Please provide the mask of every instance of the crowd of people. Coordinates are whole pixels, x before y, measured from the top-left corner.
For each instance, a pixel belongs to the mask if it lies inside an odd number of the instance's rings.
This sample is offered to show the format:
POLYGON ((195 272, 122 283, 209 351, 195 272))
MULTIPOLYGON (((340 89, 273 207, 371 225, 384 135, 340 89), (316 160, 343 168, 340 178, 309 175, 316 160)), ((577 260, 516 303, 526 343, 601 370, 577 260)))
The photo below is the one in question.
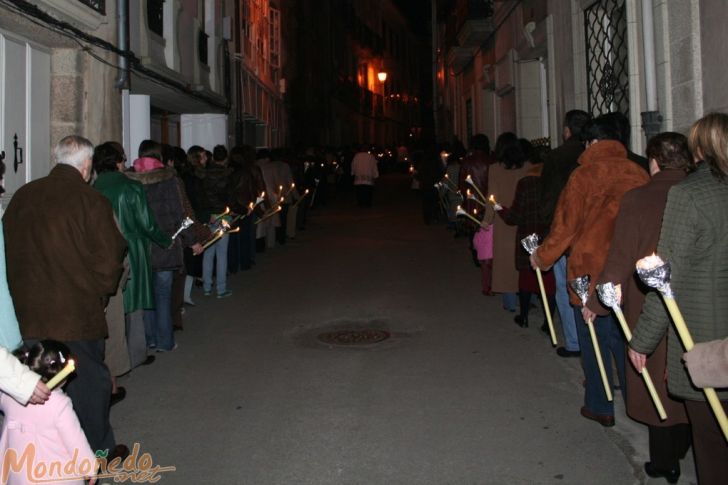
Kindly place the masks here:
MULTIPOLYGON (((483 295, 500 295, 504 310, 518 313, 513 320, 522 327, 528 327, 532 296, 544 294, 548 309, 559 316, 563 343, 555 351, 562 358, 580 358, 584 377, 584 401, 579 414, 607 428, 615 425, 612 391, 620 388, 629 417, 649 427, 649 460, 644 467, 647 475, 676 483, 680 475, 680 462, 692 444, 700 484, 724 484, 728 473, 728 445, 700 387, 728 385, 728 254, 725 248, 728 232, 728 114, 710 114, 695 123, 687 136, 671 132, 660 133, 648 142, 645 158, 628 151, 630 126, 626 117, 616 112, 594 118, 582 110, 573 110, 565 114, 562 145, 552 150, 507 132, 500 135, 492 152, 487 137, 480 134, 472 138, 469 152, 460 158, 445 148, 439 161, 431 156, 417 167, 415 177, 421 182, 424 220, 429 223, 439 204, 456 236, 469 235, 475 262, 481 269, 483 295), (637 261, 656 252, 671 264, 672 289, 697 345, 686 355, 659 295, 640 282, 634 270, 637 261), (601 302, 594 288, 603 282, 620 285, 622 307, 632 334, 631 341, 625 338, 608 303, 601 302), (661 419, 639 374, 648 369, 668 416, 661 419), (570 282, 585 275, 590 277, 586 300, 570 288, 570 282), (608 384, 603 383, 596 352, 588 329, 593 325, 608 384), (530 255, 520 242, 532 233, 538 236, 539 245, 530 255), (543 290, 537 283, 536 268, 543 273, 543 290)), ((728 390, 717 390, 723 405, 728 404, 728 390)), ((546 320, 540 330, 548 332, 546 320)))
MULTIPOLYGON (((112 141, 96 146, 81 136, 66 136, 54 148, 55 165, 49 174, 18 189, 3 215, 0 263, 0 409, 5 415, 0 440, 0 451, 13 450, 19 456, 32 444, 36 462, 68 464, 76 453, 76 464, 34 478, 79 483, 95 474, 92 464, 99 452, 108 463, 128 457, 129 447, 116 442, 109 419, 111 406, 124 399, 126 392, 115 380, 140 366, 152 364, 160 353, 176 351, 175 331, 183 328, 183 316, 195 303, 193 297, 227 298, 233 295, 226 278, 256 265, 256 254, 284 244, 305 228, 310 207, 326 195, 327 172, 333 169, 315 148, 295 157, 283 150, 256 150, 249 146, 203 148, 195 145, 186 150, 148 140, 142 142, 131 164, 121 144, 112 141), (45 384, 57 375, 74 359, 75 372, 54 390, 45 384)), ((32 475, 25 469, 4 469, 14 483, 27 483, 32 475)))
MULTIPOLYGON (((692 444, 700 484, 723 483, 728 473, 728 447, 700 387, 728 387, 728 324, 722 317, 728 309, 728 253, 723 250, 728 231, 728 115, 711 114, 696 122, 688 137, 667 131, 649 140, 645 158, 629 152, 629 122, 618 112, 593 118, 575 109, 565 114, 562 145, 552 150, 509 133, 500 134, 492 151, 487 136, 475 134, 468 150, 412 151, 414 179, 421 193, 423 220, 428 224, 444 214, 456 236, 469 236, 474 261, 480 268, 483 296, 498 296, 519 327, 527 328, 534 295, 560 320, 563 343, 555 352, 562 358, 580 358, 584 375, 583 417, 608 428, 615 424, 613 403, 604 387, 588 328, 593 325, 610 387, 620 389, 630 417, 648 426, 650 460, 645 465, 646 474, 675 483, 680 475, 680 462, 692 444), (637 260, 656 252, 672 264, 672 288, 697 343, 686 355, 658 295, 639 282, 634 272, 637 260), (633 338, 626 341, 608 306, 598 299, 594 288, 601 283, 621 284, 622 304, 633 338), (639 375, 647 368, 668 415, 661 420, 639 375), (570 290, 570 281, 588 274, 591 278, 586 299, 570 290), (536 233, 540 245, 530 255, 521 245, 522 238, 536 233), (543 288, 539 285, 535 268, 543 273, 543 288)), ((96 146, 80 136, 67 136, 54 147, 55 164, 49 174, 18 189, 3 215, 0 247, 0 409, 4 414, 0 450, 35 447, 36 459, 66 462, 77 452, 79 466, 49 479, 75 479, 80 484, 95 471, 80 467, 101 452, 108 462, 128 456, 129 448, 116 442, 109 420, 110 407, 126 397, 115 378, 155 361, 157 354, 176 350, 175 331, 184 328, 184 316, 199 298, 229 298, 232 294, 227 278, 254 267, 257 254, 285 244, 305 227, 309 208, 325 202, 332 184, 344 177, 355 186, 359 206, 371 207, 380 164, 366 145, 346 156, 309 149, 297 156, 283 150, 255 150, 249 146, 180 149, 145 139, 130 164, 122 145, 112 141, 96 146), (45 385, 74 358, 76 370, 60 392, 45 385)), ((15 470, 14 480, 22 484, 26 473, 15 470)))

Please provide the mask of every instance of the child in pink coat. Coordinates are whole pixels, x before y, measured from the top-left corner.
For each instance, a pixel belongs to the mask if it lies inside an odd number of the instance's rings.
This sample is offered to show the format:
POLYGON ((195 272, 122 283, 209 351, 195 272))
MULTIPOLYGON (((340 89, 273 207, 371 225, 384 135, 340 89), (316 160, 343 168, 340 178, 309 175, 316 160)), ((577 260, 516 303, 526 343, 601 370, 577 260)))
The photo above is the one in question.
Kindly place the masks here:
MULTIPOLYGON (((0 439, 0 482, 4 483, 6 473, 10 485, 28 484, 39 481, 77 485, 84 485, 85 478, 94 477, 97 467, 95 456, 90 447, 73 409, 71 400, 58 385, 44 405, 36 406, 23 406, 5 393, 0 393, 0 409, 5 414, 0 439)), ((19 351, 19 359, 39 375, 45 383, 64 368, 70 352, 64 344, 50 340, 40 341, 28 351, 19 351)))

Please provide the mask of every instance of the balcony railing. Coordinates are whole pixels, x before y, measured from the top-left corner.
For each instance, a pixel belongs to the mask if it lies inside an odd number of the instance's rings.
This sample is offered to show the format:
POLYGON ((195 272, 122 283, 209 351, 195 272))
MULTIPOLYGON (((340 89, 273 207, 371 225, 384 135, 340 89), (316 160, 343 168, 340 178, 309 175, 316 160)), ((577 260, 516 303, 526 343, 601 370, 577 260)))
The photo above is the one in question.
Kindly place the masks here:
POLYGON ((460 46, 479 46, 494 29, 491 19, 494 11, 492 0, 467 0, 458 2, 455 12, 457 39, 460 46))

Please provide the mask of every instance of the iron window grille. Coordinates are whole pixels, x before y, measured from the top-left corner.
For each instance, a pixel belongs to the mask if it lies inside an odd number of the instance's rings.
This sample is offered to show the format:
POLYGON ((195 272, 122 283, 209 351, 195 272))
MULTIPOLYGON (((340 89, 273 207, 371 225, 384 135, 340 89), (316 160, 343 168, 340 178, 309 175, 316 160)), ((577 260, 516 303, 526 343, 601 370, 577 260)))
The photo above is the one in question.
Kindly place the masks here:
POLYGON ((163 27, 163 12, 164 0, 147 0, 147 21, 149 30, 161 36, 164 36, 163 27))
POLYGON ((105 6, 107 1, 103 0, 77 0, 81 3, 89 7, 102 15, 106 14, 105 6))
POLYGON ((200 29, 198 32, 198 56, 199 62, 205 65, 208 65, 208 41, 209 35, 200 29))
POLYGON ((627 25, 625 0, 598 0, 584 10, 588 105, 590 113, 594 116, 611 112, 620 112, 629 117, 629 84, 627 40, 627 25))

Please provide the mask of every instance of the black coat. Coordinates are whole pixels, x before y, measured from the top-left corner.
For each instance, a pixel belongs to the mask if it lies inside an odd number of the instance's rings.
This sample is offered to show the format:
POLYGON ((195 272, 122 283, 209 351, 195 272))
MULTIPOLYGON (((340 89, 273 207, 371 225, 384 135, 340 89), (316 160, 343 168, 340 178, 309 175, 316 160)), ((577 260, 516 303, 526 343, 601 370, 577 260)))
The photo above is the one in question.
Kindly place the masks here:
POLYGON ((553 150, 546 155, 538 189, 538 196, 541 203, 539 213, 540 219, 547 227, 551 225, 560 194, 568 181, 573 170, 578 167, 577 160, 584 150, 582 142, 572 137, 559 147, 553 150))

